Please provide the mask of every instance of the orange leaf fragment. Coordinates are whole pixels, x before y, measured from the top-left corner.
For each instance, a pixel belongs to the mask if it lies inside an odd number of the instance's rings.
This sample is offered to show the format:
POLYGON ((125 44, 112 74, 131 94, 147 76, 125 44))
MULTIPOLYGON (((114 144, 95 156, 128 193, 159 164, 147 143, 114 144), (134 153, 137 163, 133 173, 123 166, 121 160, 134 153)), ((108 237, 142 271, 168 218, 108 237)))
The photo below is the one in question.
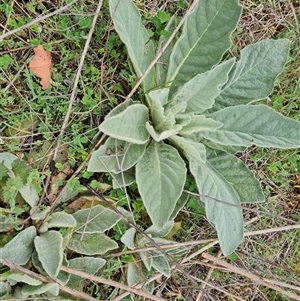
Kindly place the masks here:
POLYGON ((40 84, 41 84, 43 90, 44 90, 50 87, 51 70, 52 64, 51 55, 49 51, 45 51, 42 45, 37 46, 39 47, 34 48, 34 51, 35 55, 29 64, 29 70, 33 72, 37 77, 41 78, 40 84))

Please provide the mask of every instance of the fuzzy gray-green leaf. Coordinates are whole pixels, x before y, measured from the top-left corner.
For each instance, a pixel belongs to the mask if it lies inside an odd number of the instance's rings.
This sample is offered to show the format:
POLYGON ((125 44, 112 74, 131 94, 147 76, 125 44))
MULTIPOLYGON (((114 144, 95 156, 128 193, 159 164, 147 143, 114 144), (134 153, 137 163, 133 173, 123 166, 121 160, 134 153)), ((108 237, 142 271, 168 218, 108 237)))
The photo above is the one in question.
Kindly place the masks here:
POLYGON ((63 261, 63 239, 61 234, 57 231, 52 230, 40 235, 36 237, 34 241, 35 249, 38 255, 38 258, 42 265, 44 269, 51 278, 55 279, 58 274, 63 261))
POLYGON ((73 216, 77 222, 76 233, 102 233, 111 228, 117 223, 120 219, 119 215, 112 210, 104 207, 100 205, 98 205, 91 208, 85 209, 80 210, 73 214, 73 216))
POLYGON ((185 163, 175 148, 162 142, 152 142, 147 149, 143 156, 136 165, 136 181, 145 206, 150 217, 154 225, 160 230, 168 221, 175 207, 176 203, 182 192, 186 177, 186 170, 185 163))
POLYGON ((137 144, 142 144, 146 143, 149 138, 149 134, 145 127, 145 124, 148 120, 148 108, 141 104, 133 104, 120 113, 111 117, 105 119, 102 123, 99 128, 105 134, 114 138, 137 144))
POLYGON ((107 251, 112 250, 118 248, 118 244, 113 240, 104 234, 102 233, 92 233, 80 234, 74 233, 69 243, 68 248, 80 254, 89 255, 101 255, 106 253, 107 251))
POLYGON ((272 91, 275 79, 282 71, 287 60, 290 42, 284 38, 280 40, 264 40, 258 43, 248 46, 241 51, 241 58, 234 66, 230 73, 228 82, 224 86, 219 96, 217 98, 213 110, 218 110, 229 106, 233 106, 245 104, 267 97, 272 91))
POLYGON ((94 172, 106 172, 119 173, 128 169, 135 165, 144 152, 146 147, 146 144, 134 144, 121 140, 109 137, 105 142, 99 149, 93 152, 88 164, 87 170, 94 172))
POLYGON ((214 224, 216 228, 220 245, 225 256, 233 252, 243 239, 243 225, 244 227, 242 212, 240 205, 239 199, 231 184, 226 181, 220 173, 210 164, 208 162, 204 163, 194 160, 189 160, 190 170, 196 181, 199 193, 201 194, 201 200, 205 202, 205 209, 208 220, 214 224))
POLYGON ((243 162, 233 155, 219 152, 217 155, 208 157, 208 161, 214 169, 225 178, 227 182, 231 184, 237 195, 241 203, 250 203, 263 202, 265 199, 262 189, 259 182, 252 173, 243 162))
POLYGON ((241 6, 239 6, 237 0, 199 0, 196 6, 189 16, 184 25, 182 34, 174 46, 170 59, 170 63, 168 71, 167 81, 175 81, 173 84, 179 87, 199 73, 203 73, 210 69, 220 61, 224 53, 230 46, 230 36, 235 28, 241 13, 241 6))
MULTIPOLYGON (((132 0, 109 0, 110 13, 114 23, 115 29, 126 46, 130 58, 136 73, 138 77, 141 77, 145 72, 154 58, 154 46, 145 27, 144 26, 141 21, 141 17, 137 8, 132 0)), ((152 69, 145 79, 143 85, 145 91, 151 89, 154 81, 154 70, 152 69)))
POLYGON ((199 135, 203 136, 207 139, 219 144, 242 146, 248 146, 255 145, 263 147, 273 147, 287 149, 300 147, 300 122, 284 116, 278 113, 272 109, 264 105, 239 105, 241 106, 228 107, 218 111, 210 115, 211 118, 224 124, 221 128, 215 131, 201 131, 199 135))
POLYGON ((2 248, 1 247, 0 252, 1 258, 6 259, 18 265, 26 265, 29 260, 31 256, 34 247, 34 243, 33 243, 36 236, 36 228, 33 226, 28 227, 28 228, 23 230, 18 234, 2 248))

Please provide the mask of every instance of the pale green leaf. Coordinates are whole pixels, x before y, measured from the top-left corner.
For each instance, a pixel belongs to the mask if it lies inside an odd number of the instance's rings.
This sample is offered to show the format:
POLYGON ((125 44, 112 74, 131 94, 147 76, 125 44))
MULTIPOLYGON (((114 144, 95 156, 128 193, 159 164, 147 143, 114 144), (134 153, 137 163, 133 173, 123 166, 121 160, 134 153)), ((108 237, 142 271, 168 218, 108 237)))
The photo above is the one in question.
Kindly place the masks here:
POLYGON ((241 58, 235 65, 231 71, 229 76, 229 80, 223 88, 221 93, 217 98, 213 110, 218 110, 225 107, 246 104, 267 97, 272 91, 275 79, 282 71, 286 62, 290 44, 288 40, 283 39, 281 40, 264 40, 258 43, 248 46, 241 51, 241 58))
POLYGON ((103 233, 90 233, 80 234, 74 233, 69 243, 68 248, 80 254, 89 255, 100 255, 104 254, 108 251, 118 248, 118 244, 103 233))
MULTIPOLYGON (((32 221, 33 220, 41 220, 45 218, 50 211, 52 209, 48 206, 42 209, 41 210, 39 206, 34 206, 30 211, 32 221)), ((46 229, 48 229, 47 227, 46 229)))
POLYGON ((111 175, 113 178, 112 185, 113 183, 113 189, 122 188, 123 188, 132 184, 135 183, 135 171, 133 167, 131 170, 127 170, 123 172, 116 174, 111 174, 111 175))
POLYGON ((142 144, 146 143, 149 138, 149 134, 145 128, 145 124, 148 120, 148 111, 147 107, 141 104, 133 104, 120 113, 111 117, 105 119, 99 127, 102 132, 114 138, 137 144, 142 144))
MULTIPOLYGON (((139 12, 132 0, 110 0, 109 3, 111 16, 114 23, 115 29, 126 46, 131 60, 136 73, 139 78, 143 75, 149 66, 154 59, 154 45, 141 21, 141 17, 139 12)), ((154 81, 154 70, 152 69, 145 79, 143 85, 145 91, 151 89, 154 81)))
POLYGON ((135 249, 135 242, 134 242, 136 231, 134 228, 129 228, 129 229, 125 231, 121 238, 121 242, 127 247, 132 250, 135 249))
POLYGON ((173 96, 172 100, 174 103, 187 102, 186 112, 202 113, 208 109, 212 108, 216 97, 220 94, 222 86, 226 83, 228 79, 228 75, 236 59, 232 59, 222 63, 211 70, 197 75, 178 89, 177 93, 173 96))
POLYGON ((183 127, 179 132, 182 135, 190 135, 197 132, 202 131, 214 131, 222 127, 223 123, 213 120, 215 119, 208 118, 203 115, 196 115, 192 117, 192 119, 189 124, 183 127))
POLYGON ((216 170, 208 162, 204 163, 194 160, 190 160, 190 170, 194 177, 195 178, 199 193, 201 194, 201 199, 205 204, 206 215, 209 221, 215 225, 217 232, 221 248, 225 256, 232 253, 243 239, 243 218, 241 209, 239 199, 231 184, 226 181, 220 173, 216 170))
POLYGON ((262 105, 242 105, 238 106, 225 108, 210 115, 211 118, 224 124, 223 127, 215 131, 204 131, 199 132, 200 135, 216 143, 225 145, 248 146, 255 145, 264 147, 289 148, 295 148, 300 147, 300 122, 286 117, 278 113, 269 107, 262 105))
POLYGON ((55 212, 46 218, 46 222, 48 223, 48 228, 52 228, 69 227, 75 227, 76 225, 76 221, 72 215, 65 212, 55 212))
POLYGON ((2 298, 4 297, 7 292, 8 294, 9 289, 10 289, 8 285, 7 284, 7 283, 0 281, 0 299, 4 299, 2 298))
POLYGON ((152 267, 153 260, 152 255, 149 251, 143 251, 145 252, 140 252, 139 254, 142 261, 144 265, 148 272, 149 271, 150 271, 152 267))
POLYGON ((28 183, 24 185, 19 191, 23 198, 26 202, 28 204, 32 207, 36 206, 38 204, 39 200, 39 196, 37 192, 34 188, 30 183, 28 183))
POLYGON ((33 243, 36 236, 36 228, 33 226, 31 226, 26 229, 20 232, 10 241, 2 248, 1 247, 0 252, 1 258, 6 259, 18 265, 26 265, 29 260, 31 256, 34 247, 34 243, 33 243))
POLYGON ((176 203, 182 192, 186 177, 186 168, 185 163, 175 148, 162 142, 158 143, 152 142, 146 150, 143 156, 136 165, 136 181, 146 209, 154 225, 160 230, 168 221, 176 205, 176 203))
POLYGON ((93 152, 87 168, 88 171, 97 172, 106 172, 119 173, 130 168, 135 165, 144 152, 146 147, 146 145, 128 143, 128 142, 109 137, 106 141, 104 145, 101 145, 99 149, 93 152))
MULTIPOLYGON (((69 267, 89 274, 94 276, 105 264, 106 262, 107 261, 101 258, 91 257, 76 257, 78 258, 70 259, 69 262, 69 267)), ((68 285, 74 286, 85 279, 84 279, 79 276, 75 275, 71 275, 69 280, 68 285)))
POLYGON ((100 205, 98 205, 91 208, 85 209, 80 210, 74 213, 73 216, 77 222, 76 233, 80 233, 84 232, 84 234, 89 233, 102 233, 111 228, 117 223, 120 219, 119 215, 112 210, 108 208, 104 207, 100 205))
POLYGON ((265 199, 262 189, 259 182, 252 173, 243 162, 233 155, 224 153, 219 153, 215 156, 209 156, 208 160, 211 165, 218 173, 222 175, 227 182, 232 186, 236 193, 239 198, 239 201, 243 203, 250 203, 263 202, 265 199))
POLYGON ((21 290, 21 291, 23 298, 27 298, 28 296, 37 295, 39 296, 46 293, 54 296, 58 296, 59 292, 59 285, 56 283, 48 283, 46 284, 42 284, 38 286, 24 285, 21 290))
POLYGON ((36 286, 42 284, 42 282, 27 275, 20 273, 11 273, 7 278, 11 285, 15 285, 16 283, 21 282, 34 286, 36 286))
MULTIPOLYGON (((128 266, 126 279, 127 277, 127 284, 132 287, 136 286, 135 285, 143 283, 147 278, 147 271, 144 266, 137 262, 133 262, 135 263, 129 263, 128 266)), ((151 283, 143 284, 142 289, 143 290, 148 292, 152 294, 154 289, 154 285, 153 281, 149 282, 151 283)))
POLYGON ((188 200, 189 196, 186 192, 183 192, 182 194, 176 203, 176 205, 169 219, 170 220, 174 220, 183 207, 184 207, 188 200))
POLYGON ((146 129, 149 133, 152 138, 157 142, 161 141, 170 137, 177 134, 179 132, 175 129, 172 129, 164 131, 160 133, 157 132, 149 122, 147 122, 146 125, 146 129))
POLYGON ((62 235, 57 231, 51 230, 36 237, 34 241, 35 249, 38 255, 38 258, 42 265, 42 266, 49 276, 54 279, 56 278, 58 274, 63 261, 63 246, 62 248, 63 240, 62 235))
POLYGON ((241 14, 241 6, 239 6, 237 0, 207 0, 199 0, 196 6, 189 16, 184 25, 182 34, 174 46, 170 59, 170 63, 168 71, 167 81, 175 81, 173 84, 179 87, 199 73, 203 73, 209 70, 220 61, 224 53, 230 46, 230 35, 234 30, 241 14))
POLYGON ((153 259, 152 266, 155 270, 162 274, 166 277, 170 277, 170 267, 168 262, 164 256, 162 255, 158 255, 156 251, 153 255, 153 259))
POLYGON ((112 109, 105 117, 108 118, 115 116, 122 112, 127 108, 133 104, 137 104, 138 102, 133 101, 132 99, 125 100, 127 101, 122 102, 112 109))
MULTIPOLYGON (((40 274, 44 276, 48 276, 48 275, 38 257, 38 255, 36 251, 34 250, 32 254, 32 262, 33 266, 37 269, 40 274)), ((70 277, 70 274, 64 271, 60 270, 56 278, 55 279, 58 283, 62 285, 66 285, 67 284, 70 277)), ((66 256, 67 255, 63 254, 63 258, 62 265, 67 266, 68 268, 69 264, 67 260, 66 257, 66 256)))
POLYGON ((18 159, 18 157, 10 153, 4 152, 2 153, 0 153, 0 162, 3 162, 6 168, 8 168, 10 171, 12 168, 12 164, 14 160, 18 159))
POLYGON ((174 221, 172 220, 168 222, 167 222, 162 229, 157 229, 155 225, 150 226, 150 227, 145 230, 145 234, 147 234, 153 236, 159 237, 163 237, 169 234, 172 229, 173 225, 174 225, 174 221))
POLYGON ((181 128, 188 125, 192 120, 192 119, 194 116, 195 115, 191 113, 189 114, 177 114, 176 117, 176 125, 181 127, 181 128))
POLYGON ((205 146, 201 143, 199 142, 195 142, 192 140, 179 136, 173 136, 168 139, 176 146, 176 147, 180 149, 187 159, 188 158, 192 158, 196 160, 200 161, 204 163, 206 162, 206 150, 205 146))
MULTIPOLYGON (((167 73, 169 62, 170 56, 174 45, 176 41, 176 38, 173 38, 169 45, 167 47, 163 52, 159 60, 155 66, 155 77, 156 85, 158 86, 166 84, 167 73)), ((159 54, 162 50, 169 38, 169 36, 162 35, 159 40, 156 49, 156 54, 159 54)), ((170 19, 165 28, 165 31, 169 32, 171 34, 174 30, 176 26, 176 19, 174 14, 170 19)))

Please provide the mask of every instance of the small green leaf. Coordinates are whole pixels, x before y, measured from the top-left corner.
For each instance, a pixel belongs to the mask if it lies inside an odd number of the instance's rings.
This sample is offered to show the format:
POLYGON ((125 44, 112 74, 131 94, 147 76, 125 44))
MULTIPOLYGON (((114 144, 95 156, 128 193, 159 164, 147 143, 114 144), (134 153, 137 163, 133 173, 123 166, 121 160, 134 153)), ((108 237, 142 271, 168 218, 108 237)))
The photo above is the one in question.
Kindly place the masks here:
POLYGON ((113 183, 113 189, 122 188, 123 188, 132 184, 135 183, 135 172, 134 167, 133 169, 122 172, 117 174, 113 174, 111 175, 113 178, 112 185, 113 183))
POLYGON ((167 236, 172 229, 173 225, 174 225, 174 221, 172 220, 168 222, 167 222, 162 229, 158 229, 153 225, 149 227, 149 228, 145 230, 145 233, 149 235, 149 233, 152 237, 154 236, 158 237, 162 237, 167 236))
POLYGON ((148 120, 148 111, 147 107, 141 104, 133 104, 125 109, 124 111, 114 116, 105 119, 103 123, 100 126, 100 131, 114 138, 138 144, 143 144, 147 142, 149 138, 149 134, 145 128, 145 124, 148 120))
MULTIPOLYGON (((92 275, 96 274, 105 264, 106 262, 107 261, 101 258, 89 257, 80 257, 69 260, 69 267, 74 269, 79 270, 92 275)), ((73 287, 80 282, 84 280, 84 279, 79 276, 75 275, 71 275, 70 279, 68 283, 68 287, 70 285, 73 287)))
MULTIPOLYGON (((127 284, 132 287, 145 281, 146 279, 147 271, 144 266, 137 262, 133 262, 135 263, 130 263, 128 264, 127 273, 127 284)), ((152 282, 145 284, 142 289, 152 294, 154 289, 154 285, 153 280, 152 282)))
POLYGON ((168 139, 176 146, 176 147, 180 149, 187 159, 188 158, 194 158, 194 159, 204 163, 206 162, 206 150, 205 146, 201 143, 199 142, 195 142, 192 140, 179 136, 173 136, 168 139))
POLYGON ((157 142, 164 140, 172 136, 177 134, 178 132, 177 130, 173 129, 167 130, 160 133, 156 132, 152 125, 149 124, 149 122, 146 123, 146 128, 152 138, 157 142))
POLYGON ((100 146, 100 148, 94 152, 93 152, 87 168, 88 171, 97 172, 106 172, 119 173, 126 170, 130 169, 134 165, 135 165, 144 152, 147 145, 133 144, 129 143, 125 141, 120 140, 109 137, 106 141, 104 145, 100 146))
POLYGON ((100 255, 104 254, 108 251, 118 248, 118 244, 103 233, 97 233, 83 234, 85 235, 74 233, 70 241, 68 248, 80 254, 89 255, 100 255))
POLYGON ((137 231, 133 228, 129 228, 122 236, 121 238, 121 242, 130 249, 132 250, 135 249, 135 245, 134 240, 136 232, 137 231))
POLYGON ((168 221, 175 207, 176 203, 182 192, 186 177, 186 170, 185 163, 180 156, 176 149, 162 142, 158 143, 152 142, 147 149, 143 156, 136 165, 136 181, 145 206, 150 217, 154 225, 160 230, 168 221))
POLYGON ((159 255, 155 254, 156 252, 153 255, 153 259, 152 266, 154 269, 160 273, 161 273, 166 277, 170 277, 170 267, 168 262, 163 255, 159 255))
POLYGON ((31 168, 26 162, 18 158, 12 162, 11 168, 15 175, 21 178, 24 186, 27 182, 27 179, 29 175, 31 168))
POLYGON ((75 227, 76 225, 76 221, 72 215, 65 212, 55 212, 53 213, 47 217, 46 222, 48 223, 48 227, 49 229, 51 228, 70 227, 75 227))
POLYGON ((8 276, 8 280, 12 286, 19 282, 22 282, 30 285, 35 286, 42 284, 42 282, 31 277, 27 275, 20 273, 13 273, 8 276))
POLYGON ((0 162, 0 180, 1 180, 7 176, 8 176, 8 169, 4 164, 4 162, 0 162))
POLYGON ((31 256, 34 246, 34 240, 36 236, 36 229, 34 226, 30 226, 30 227, 24 230, 23 230, 3 247, 0 251, 1 257, 4 259, 10 260, 12 262, 18 265, 26 265, 29 260, 31 256))
POLYGON ((37 295, 39 296, 46 293, 54 296, 58 296, 59 292, 59 285, 56 283, 49 283, 47 284, 42 284, 38 286, 24 285, 21 290, 21 291, 23 298, 27 298, 28 296, 37 295))
POLYGON ((44 269, 51 278, 55 279, 58 274, 63 261, 63 240, 62 235, 58 232, 52 230, 40 235, 36 237, 34 241, 35 248, 37 252, 39 261, 40 261, 44 269))
POLYGON ((73 214, 73 216, 77 223, 76 232, 79 233, 102 233, 109 229, 111 229, 120 219, 119 215, 112 210, 104 207, 100 205, 98 205, 91 208, 87 209, 80 210, 73 214))
POLYGON ((196 115, 192 117, 192 119, 189 124, 183 127, 179 132, 182 135, 190 135, 197 132, 204 131, 214 131, 222 127, 223 123, 214 120, 210 118, 208 118, 203 115, 196 115))
POLYGON ((19 191, 23 198, 26 202, 28 204, 33 208, 34 207, 38 204, 39 198, 39 196, 37 192, 33 186, 29 183, 28 183, 22 187, 19 191))

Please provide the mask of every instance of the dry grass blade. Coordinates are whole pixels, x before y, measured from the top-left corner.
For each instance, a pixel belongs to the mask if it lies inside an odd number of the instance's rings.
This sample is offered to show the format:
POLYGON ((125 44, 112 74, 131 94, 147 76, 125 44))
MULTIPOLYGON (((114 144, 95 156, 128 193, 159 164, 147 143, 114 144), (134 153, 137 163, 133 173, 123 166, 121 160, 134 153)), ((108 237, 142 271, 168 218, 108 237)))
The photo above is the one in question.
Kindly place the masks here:
MULTIPOLYGON (((288 291, 284 290, 277 285, 276 285, 272 283, 272 280, 268 279, 263 279, 260 277, 256 275, 238 267, 234 266, 215 257, 206 253, 202 253, 202 257, 211 261, 223 267, 224 267, 229 271, 246 277, 254 281, 258 284, 268 287, 295 300, 299 300, 300 299, 300 295, 297 295, 288 291)), ((281 282, 276 282, 276 284, 279 284, 281 282)), ((287 286, 283 284, 282 284, 282 286, 287 286)), ((299 289, 296 290, 300 291, 299 289)))
POLYGON ((158 297, 152 295, 139 289, 133 288, 118 282, 91 275, 80 271, 63 266, 62 265, 61 270, 71 274, 79 276, 83 278, 89 279, 96 282, 106 284, 126 291, 130 293, 134 293, 135 294, 150 299, 148 300, 159 301, 165 301, 165 299, 158 297))

